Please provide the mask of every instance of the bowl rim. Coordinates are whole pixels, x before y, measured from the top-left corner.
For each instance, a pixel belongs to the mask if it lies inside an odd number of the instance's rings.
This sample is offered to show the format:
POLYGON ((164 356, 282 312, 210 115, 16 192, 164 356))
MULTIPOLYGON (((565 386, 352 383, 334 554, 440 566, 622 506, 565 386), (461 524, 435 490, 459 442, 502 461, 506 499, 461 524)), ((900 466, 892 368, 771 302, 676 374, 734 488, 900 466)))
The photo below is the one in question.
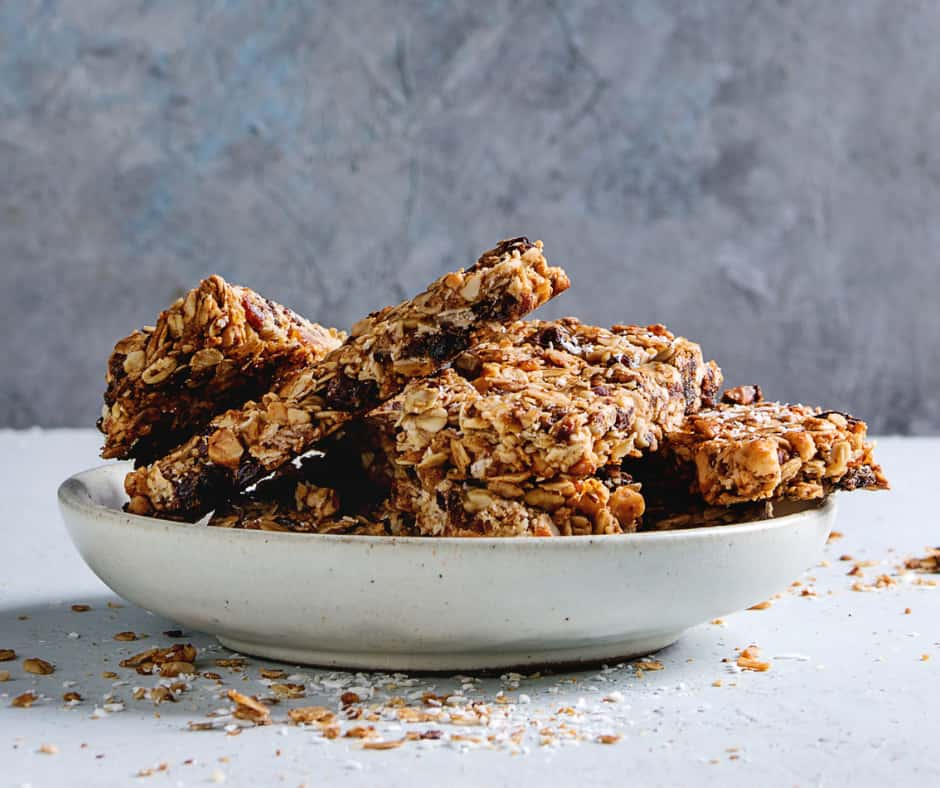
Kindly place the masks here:
POLYGON ((126 526, 147 530, 169 529, 178 534, 211 533, 229 539, 258 539, 288 542, 302 540, 313 544, 318 542, 369 545, 404 545, 430 547, 441 545, 473 545, 491 547, 498 545, 566 545, 652 543, 735 535, 790 527, 803 520, 820 518, 834 513, 836 509, 835 492, 820 501, 807 501, 807 508, 787 515, 737 523, 668 530, 605 535, 573 535, 560 538, 555 536, 469 537, 441 537, 323 534, 208 527, 200 521, 190 523, 134 514, 98 503, 94 500, 87 479, 115 473, 127 462, 114 462, 91 467, 71 475, 58 486, 57 495, 60 507, 92 517, 122 518, 126 526))

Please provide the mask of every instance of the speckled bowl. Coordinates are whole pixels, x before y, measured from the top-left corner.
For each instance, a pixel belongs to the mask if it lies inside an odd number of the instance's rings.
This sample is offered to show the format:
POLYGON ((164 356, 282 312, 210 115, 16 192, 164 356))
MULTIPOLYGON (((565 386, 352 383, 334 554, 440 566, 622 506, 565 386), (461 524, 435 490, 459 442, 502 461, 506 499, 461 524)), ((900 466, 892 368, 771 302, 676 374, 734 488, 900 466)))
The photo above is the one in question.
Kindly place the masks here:
POLYGON ((786 586, 818 559, 835 517, 835 501, 794 507, 793 513, 760 522, 618 536, 551 538, 403 538, 280 533, 210 528, 127 514, 120 508, 126 499, 121 482, 129 466, 119 462, 79 473, 65 481, 58 492, 60 507, 72 540, 91 569, 120 596, 186 626, 212 633, 226 646, 240 652, 289 662, 362 669, 460 671, 604 661, 650 653, 675 641, 689 627, 761 601, 786 586))

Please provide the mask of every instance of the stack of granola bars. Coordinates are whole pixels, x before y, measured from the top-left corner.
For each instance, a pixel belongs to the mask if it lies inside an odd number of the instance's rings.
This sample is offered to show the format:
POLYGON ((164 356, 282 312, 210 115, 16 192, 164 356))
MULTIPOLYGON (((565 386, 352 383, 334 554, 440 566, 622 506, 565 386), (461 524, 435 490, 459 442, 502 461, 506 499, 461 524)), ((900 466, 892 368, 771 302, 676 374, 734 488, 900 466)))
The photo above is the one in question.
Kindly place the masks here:
POLYGON ((469 268, 441 277, 415 298, 367 316, 348 333, 317 325, 245 288, 212 276, 160 315, 156 324, 119 341, 109 361, 104 411, 98 425, 106 437, 103 456, 136 460, 125 482, 129 512, 191 522, 209 514, 213 526, 302 532, 424 536, 538 536, 628 533, 636 530, 734 522, 768 515, 775 499, 818 500, 838 489, 883 489, 887 482, 872 457, 864 423, 842 413, 763 401, 757 386, 728 390, 717 404, 723 375, 714 361, 705 361, 700 346, 657 325, 597 327, 569 318, 549 322, 522 318, 570 286, 565 271, 547 264, 541 243, 518 238, 501 242, 469 268))

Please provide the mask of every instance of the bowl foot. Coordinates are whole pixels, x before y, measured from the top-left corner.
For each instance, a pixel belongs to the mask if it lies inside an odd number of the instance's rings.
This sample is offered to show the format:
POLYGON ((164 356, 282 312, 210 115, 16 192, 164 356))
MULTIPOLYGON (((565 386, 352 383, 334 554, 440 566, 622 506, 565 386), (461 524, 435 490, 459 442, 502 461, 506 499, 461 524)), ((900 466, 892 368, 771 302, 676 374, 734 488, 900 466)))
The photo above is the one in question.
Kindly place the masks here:
POLYGON ((216 637, 221 644, 234 651, 244 654, 287 663, 337 669, 371 670, 375 671, 437 673, 505 671, 516 668, 525 668, 528 672, 539 668, 566 669, 587 668, 600 663, 614 663, 637 657, 648 655, 673 643, 681 636, 682 632, 669 632, 636 637, 575 648, 552 649, 475 651, 461 652, 373 652, 343 651, 280 645, 268 642, 257 642, 224 636, 216 637))

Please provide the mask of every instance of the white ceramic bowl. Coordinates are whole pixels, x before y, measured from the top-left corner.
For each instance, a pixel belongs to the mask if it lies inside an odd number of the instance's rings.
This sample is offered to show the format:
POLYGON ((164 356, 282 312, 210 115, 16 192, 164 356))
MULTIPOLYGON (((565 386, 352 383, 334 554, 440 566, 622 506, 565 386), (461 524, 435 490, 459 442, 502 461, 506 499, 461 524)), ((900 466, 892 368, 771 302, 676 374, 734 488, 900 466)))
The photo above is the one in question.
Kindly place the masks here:
POLYGON ((769 520, 734 525, 617 536, 553 538, 403 538, 299 534, 223 529, 169 522, 123 513, 125 462, 81 472, 61 484, 58 501, 71 537, 88 566, 120 596, 188 627, 209 632, 235 651, 296 663, 387 670, 462 671, 551 664, 606 661, 649 653, 674 642, 687 628, 760 601, 783 588, 817 560, 836 516, 834 500, 769 520))

